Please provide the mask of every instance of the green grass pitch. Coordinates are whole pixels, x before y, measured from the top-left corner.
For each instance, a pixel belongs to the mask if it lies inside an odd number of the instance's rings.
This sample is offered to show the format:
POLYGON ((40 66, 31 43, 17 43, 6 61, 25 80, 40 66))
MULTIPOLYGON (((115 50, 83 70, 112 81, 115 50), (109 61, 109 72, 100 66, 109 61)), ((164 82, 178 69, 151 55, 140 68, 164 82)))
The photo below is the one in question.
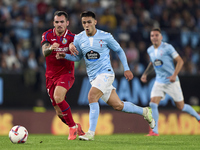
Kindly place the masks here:
POLYGON ((94 141, 81 141, 77 139, 72 141, 67 140, 67 136, 56 136, 48 134, 44 135, 38 134, 30 134, 26 143, 22 144, 14 144, 10 142, 8 136, 0 136, 0 150, 188 150, 200 150, 200 135, 161 135, 157 137, 148 137, 143 134, 124 134, 102 135, 96 135, 94 141))

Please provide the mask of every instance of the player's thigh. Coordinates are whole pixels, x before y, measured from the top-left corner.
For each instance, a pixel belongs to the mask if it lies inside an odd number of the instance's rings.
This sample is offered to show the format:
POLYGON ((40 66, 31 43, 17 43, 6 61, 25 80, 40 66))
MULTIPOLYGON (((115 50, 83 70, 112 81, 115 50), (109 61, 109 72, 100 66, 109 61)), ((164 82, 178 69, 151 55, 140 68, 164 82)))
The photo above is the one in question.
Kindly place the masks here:
POLYGON ((66 92, 67 94, 67 89, 61 86, 56 86, 55 89, 54 94, 54 98, 56 102, 57 103, 58 103, 64 100, 65 98, 66 92))
POLYGON ((113 89, 107 102, 107 104, 111 106, 116 110, 122 110, 124 106, 124 104, 120 99, 117 94, 115 89, 113 89))
POLYGON ((160 101, 160 100, 165 98, 165 86, 164 88, 165 85, 161 83, 155 82, 152 89, 151 94, 151 102, 157 103, 157 105, 160 101))
POLYGON ((171 83, 166 86, 165 90, 167 94, 168 94, 173 98, 174 102, 180 102, 181 105, 183 103, 180 101, 184 101, 184 99, 182 91, 180 84, 180 82, 178 81, 171 83))
POLYGON ((104 102, 108 103, 107 102, 113 89, 115 89, 112 85, 112 84, 114 80, 114 75, 112 74, 108 74, 104 73, 99 75, 98 75, 95 80, 94 79, 91 83, 92 87, 94 87, 98 89, 102 92, 101 98, 104 102))
POLYGON ((103 92, 99 89, 95 87, 91 87, 90 92, 89 90, 88 97, 89 103, 98 102, 99 98, 103 95, 103 92))

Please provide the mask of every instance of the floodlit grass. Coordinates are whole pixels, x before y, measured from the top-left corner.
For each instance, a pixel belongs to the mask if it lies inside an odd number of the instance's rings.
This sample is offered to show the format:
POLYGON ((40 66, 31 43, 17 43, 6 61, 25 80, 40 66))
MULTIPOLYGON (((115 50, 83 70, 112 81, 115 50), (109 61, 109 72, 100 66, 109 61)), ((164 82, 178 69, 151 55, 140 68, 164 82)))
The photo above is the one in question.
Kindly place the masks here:
POLYGON ((67 136, 57 136, 45 134, 46 135, 37 134, 39 135, 30 134, 26 143, 22 144, 14 144, 10 142, 8 136, 0 136, 0 150, 188 150, 196 150, 200 149, 200 135, 161 135, 157 137, 147 137, 142 134, 124 134, 104 135, 99 135, 95 136, 95 141, 79 141, 78 139, 71 141, 67 140, 67 136))

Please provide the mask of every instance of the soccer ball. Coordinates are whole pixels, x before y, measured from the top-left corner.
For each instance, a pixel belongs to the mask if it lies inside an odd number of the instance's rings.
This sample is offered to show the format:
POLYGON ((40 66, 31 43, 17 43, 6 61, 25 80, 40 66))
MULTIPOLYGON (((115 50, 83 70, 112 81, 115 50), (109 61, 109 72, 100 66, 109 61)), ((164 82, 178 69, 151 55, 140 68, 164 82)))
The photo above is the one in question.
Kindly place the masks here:
POLYGON ((25 143, 27 140, 28 136, 28 132, 25 127, 18 125, 17 125, 13 127, 12 128, 9 133, 9 138, 12 143, 25 143))

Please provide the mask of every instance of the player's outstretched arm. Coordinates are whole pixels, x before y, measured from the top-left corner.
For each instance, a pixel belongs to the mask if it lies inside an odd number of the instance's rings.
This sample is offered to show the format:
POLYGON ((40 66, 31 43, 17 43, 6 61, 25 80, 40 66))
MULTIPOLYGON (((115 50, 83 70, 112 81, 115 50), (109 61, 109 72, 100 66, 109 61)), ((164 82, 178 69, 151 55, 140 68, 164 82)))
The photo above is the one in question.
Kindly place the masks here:
POLYGON ((130 70, 126 70, 124 73, 125 78, 129 81, 133 79, 133 77, 134 77, 132 72, 130 70))
POLYGON ((147 76, 154 70, 152 62, 150 62, 146 69, 141 77, 141 81, 145 83, 147 82, 147 76))
POLYGON ((57 52, 55 57, 57 58, 55 59, 66 59, 72 61, 80 61, 82 57, 82 55, 79 55, 73 56, 69 54, 67 54, 64 52, 57 52))

